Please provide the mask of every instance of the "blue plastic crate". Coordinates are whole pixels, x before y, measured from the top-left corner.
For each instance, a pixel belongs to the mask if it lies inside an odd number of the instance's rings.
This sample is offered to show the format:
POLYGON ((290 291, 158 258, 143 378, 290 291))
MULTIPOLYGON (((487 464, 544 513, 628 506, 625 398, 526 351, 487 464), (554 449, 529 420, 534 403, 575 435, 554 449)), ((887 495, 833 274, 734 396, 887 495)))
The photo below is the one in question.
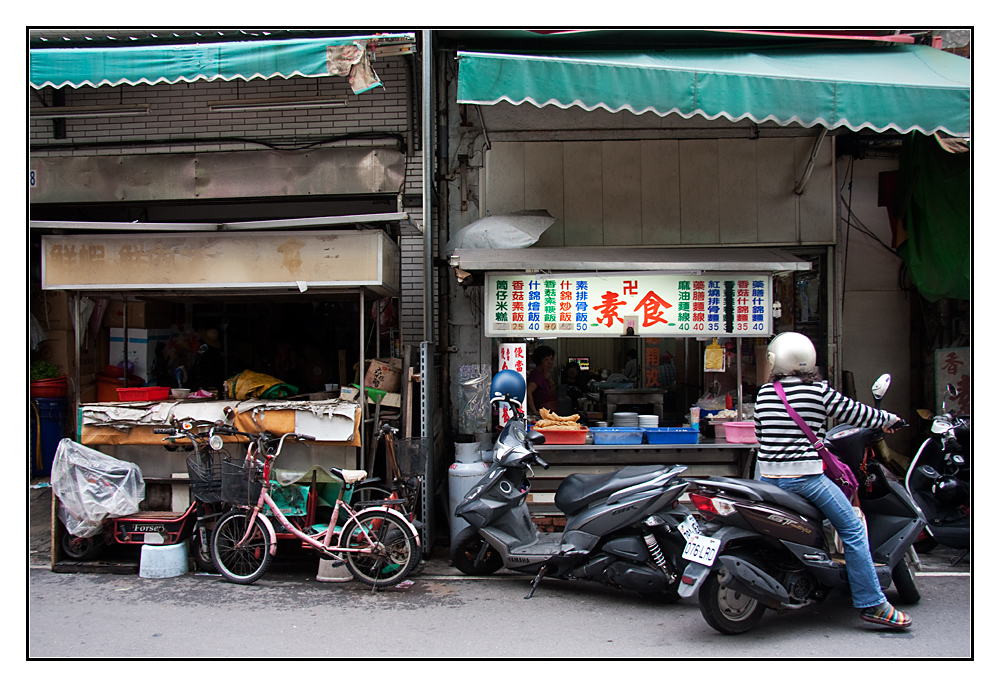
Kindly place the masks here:
POLYGON ((643 443, 644 429, 631 427, 596 427, 591 429, 595 445, 634 445, 643 443))
POLYGON ((698 444, 699 430, 688 427, 662 427, 660 428, 648 428, 645 430, 646 434, 646 438, 649 444, 698 444))

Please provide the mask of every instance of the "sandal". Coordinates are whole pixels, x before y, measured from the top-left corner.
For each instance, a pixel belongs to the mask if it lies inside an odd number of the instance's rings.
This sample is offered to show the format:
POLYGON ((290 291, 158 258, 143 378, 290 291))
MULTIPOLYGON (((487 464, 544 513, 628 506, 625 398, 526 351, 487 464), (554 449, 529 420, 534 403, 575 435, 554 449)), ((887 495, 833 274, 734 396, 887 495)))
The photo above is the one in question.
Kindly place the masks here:
POLYGON ((910 627, 912 621, 908 615, 896 609, 889 602, 884 602, 883 604, 862 610, 861 617, 865 621, 881 625, 895 629, 905 629, 910 627))

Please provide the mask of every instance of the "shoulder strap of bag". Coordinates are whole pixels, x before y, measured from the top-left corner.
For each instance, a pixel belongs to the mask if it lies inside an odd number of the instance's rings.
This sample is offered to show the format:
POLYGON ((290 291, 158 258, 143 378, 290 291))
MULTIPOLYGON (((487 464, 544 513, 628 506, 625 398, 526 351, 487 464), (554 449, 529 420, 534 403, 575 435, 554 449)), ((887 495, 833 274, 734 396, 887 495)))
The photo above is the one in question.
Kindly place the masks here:
POLYGON ((818 451, 824 448, 823 443, 788 402, 782 385, 777 381, 773 383, 774 389, 782 401, 791 417, 805 434, 807 438, 811 443, 813 448, 818 451))

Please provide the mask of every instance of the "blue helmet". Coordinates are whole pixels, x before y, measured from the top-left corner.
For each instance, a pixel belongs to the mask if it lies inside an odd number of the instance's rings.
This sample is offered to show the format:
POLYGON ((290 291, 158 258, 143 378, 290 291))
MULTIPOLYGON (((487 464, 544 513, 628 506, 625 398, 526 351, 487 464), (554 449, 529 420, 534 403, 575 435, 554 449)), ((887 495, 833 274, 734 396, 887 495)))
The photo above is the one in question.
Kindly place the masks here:
POLYGON ((512 370, 502 370, 495 375, 492 381, 490 391, 490 396, 491 402, 494 400, 502 400, 509 395, 510 399, 520 404, 525 397, 526 391, 526 383, 522 375, 512 370))

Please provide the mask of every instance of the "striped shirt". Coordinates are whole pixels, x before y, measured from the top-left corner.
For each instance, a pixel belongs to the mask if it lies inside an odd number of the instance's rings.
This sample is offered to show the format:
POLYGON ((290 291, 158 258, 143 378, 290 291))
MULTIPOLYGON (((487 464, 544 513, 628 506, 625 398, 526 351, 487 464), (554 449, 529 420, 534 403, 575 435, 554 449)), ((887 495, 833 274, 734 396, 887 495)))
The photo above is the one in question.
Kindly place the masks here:
MULTIPOLYGON (((824 471, 822 460, 803 432, 791 417, 771 383, 767 383, 758 391, 754 414, 757 441, 760 445, 756 459, 762 476, 775 477, 820 474, 824 471)), ((858 427, 874 428, 886 425, 895 420, 895 416, 850 399, 828 386, 827 382, 803 382, 796 378, 786 378, 781 380, 788 401, 820 440, 824 438, 827 417, 858 427)))

